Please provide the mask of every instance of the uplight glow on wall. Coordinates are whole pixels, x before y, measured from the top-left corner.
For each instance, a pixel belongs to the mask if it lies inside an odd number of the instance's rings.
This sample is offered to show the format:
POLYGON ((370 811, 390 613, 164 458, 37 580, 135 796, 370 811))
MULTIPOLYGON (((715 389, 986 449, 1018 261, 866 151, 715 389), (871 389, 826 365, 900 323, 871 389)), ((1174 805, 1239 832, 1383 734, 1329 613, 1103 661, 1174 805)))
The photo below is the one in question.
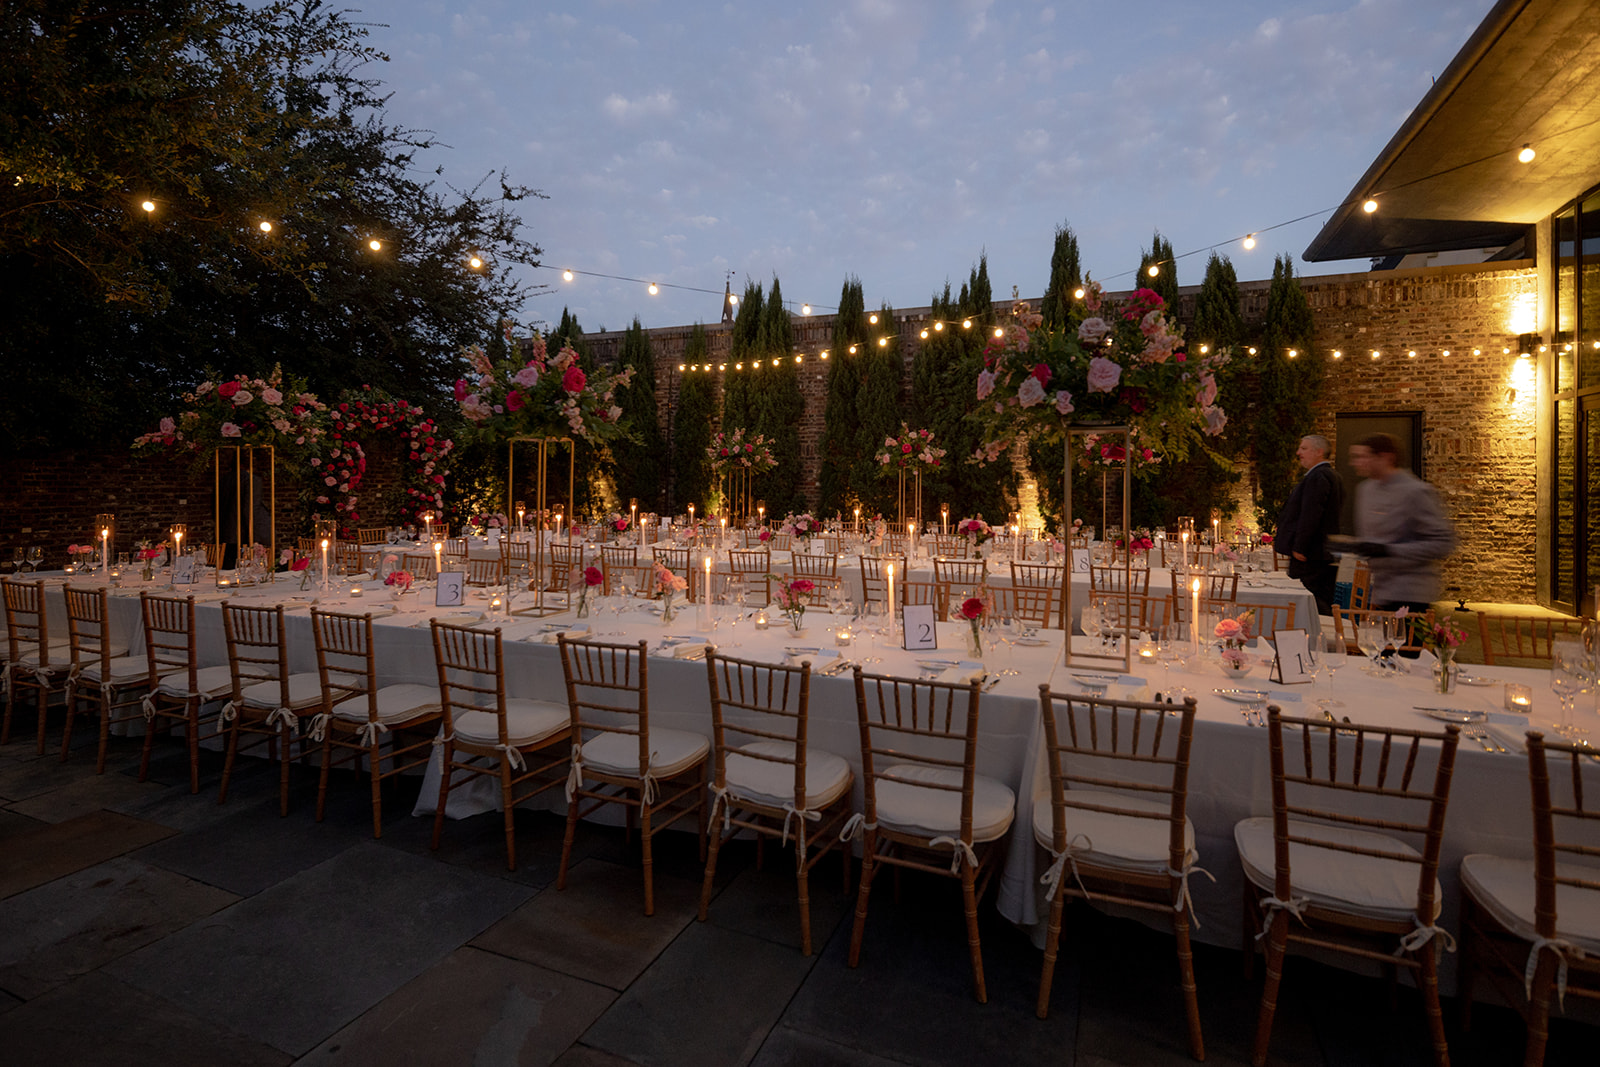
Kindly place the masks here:
POLYGON ((1509 318, 1506 332, 1519 335, 1537 333, 1540 329, 1538 318, 1538 302, 1536 293, 1526 292, 1512 298, 1509 318))

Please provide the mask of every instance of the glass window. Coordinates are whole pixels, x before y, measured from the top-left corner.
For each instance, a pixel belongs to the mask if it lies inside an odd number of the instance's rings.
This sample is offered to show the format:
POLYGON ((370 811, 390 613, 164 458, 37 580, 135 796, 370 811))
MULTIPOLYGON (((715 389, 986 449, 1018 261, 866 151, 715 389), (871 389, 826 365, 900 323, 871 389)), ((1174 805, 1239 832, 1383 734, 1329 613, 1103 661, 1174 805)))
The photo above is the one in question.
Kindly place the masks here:
MULTIPOLYGON (((1600 193, 1590 197, 1581 207, 1580 224, 1582 257, 1579 311, 1579 330, 1576 344, 1580 371, 1579 388, 1600 387, 1600 193)), ((1596 453, 1590 452, 1591 458, 1599 458, 1596 453)), ((1591 571, 1593 575, 1600 576, 1600 571, 1591 571)))
POLYGON ((1554 219, 1554 236, 1556 256, 1556 310, 1554 327, 1555 369, 1555 388, 1558 393, 1568 392, 1576 386, 1576 362, 1567 343, 1575 341, 1578 328, 1578 295, 1576 286, 1578 255, 1577 229, 1578 218, 1575 210, 1569 209, 1554 219))
POLYGON ((1577 400, 1562 400, 1555 403, 1555 421, 1554 536, 1552 546, 1553 579, 1551 593, 1554 600, 1567 604, 1574 604, 1577 579, 1575 552, 1577 546, 1576 529, 1577 488, 1576 481, 1577 423, 1577 400))
MULTIPOLYGON (((1585 582, 1590 585, 1600 582, 1600 399, 1590 396, 1584 412, 1584 450, 1585 488, 1584 525, 1586 536, 1586 557, 1585 582)), ((1575 602, 1591 616, 1598 606, 1591 600, 1584 604, 1583 599, 1592 589, 1576 590, 1577 598, 1575 602)))

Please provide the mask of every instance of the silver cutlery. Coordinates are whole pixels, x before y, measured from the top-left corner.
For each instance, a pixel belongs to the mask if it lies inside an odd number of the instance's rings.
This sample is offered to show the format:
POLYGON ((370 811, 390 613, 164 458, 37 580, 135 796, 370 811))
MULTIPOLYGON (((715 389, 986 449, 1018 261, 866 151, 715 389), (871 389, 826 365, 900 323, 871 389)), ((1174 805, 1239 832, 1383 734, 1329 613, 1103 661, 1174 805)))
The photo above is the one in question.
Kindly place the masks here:
POLYGON ((1485 731, 1478 729, 1468 729, 1463 731, 1464 735, 1470 739, 1477 741, 1486 752, 1497 753, 1503 753, 1507 751, 1504 747, 1490 737, 1485 731))
POLYGON ((984 687, 985 692, 993 690, 998 685, 1002 679, 1001 675, 996 675, 990 679, 984 687))

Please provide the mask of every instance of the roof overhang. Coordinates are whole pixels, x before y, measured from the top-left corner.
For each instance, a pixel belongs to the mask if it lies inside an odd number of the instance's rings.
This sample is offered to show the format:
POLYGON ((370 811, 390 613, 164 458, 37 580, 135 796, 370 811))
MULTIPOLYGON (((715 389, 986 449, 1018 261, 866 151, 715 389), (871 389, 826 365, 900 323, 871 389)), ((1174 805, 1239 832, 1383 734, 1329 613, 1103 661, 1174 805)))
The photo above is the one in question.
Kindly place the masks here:
POLYGON ((1303 253, 1310 262, 1506 245, 1525 235, 1527 229, 1600 181, 1600 5, 1590 0, 1500 0, 1303 253), (1517 153, 1525 143, 1536 149, 1532 163, 1519 163, 1517 153), (1378 201, 1378 210, 1368 215, 1361 205, 1370 198, 1378 201))

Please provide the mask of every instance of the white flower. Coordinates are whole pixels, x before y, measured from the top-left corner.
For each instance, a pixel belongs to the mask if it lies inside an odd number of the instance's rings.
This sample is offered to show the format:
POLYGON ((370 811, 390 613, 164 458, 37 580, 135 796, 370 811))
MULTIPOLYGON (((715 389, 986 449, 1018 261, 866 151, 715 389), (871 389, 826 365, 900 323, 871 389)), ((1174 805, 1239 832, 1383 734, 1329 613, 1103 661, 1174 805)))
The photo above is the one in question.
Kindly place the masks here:
POLYGON ((269 405, 274 406, 280 405, 284 397, 280 391, 269 386, 261 391, 261 398, 263 402, 269 405))
POLYGON ((1034 406, 1042 402, 1045 398, 1045 392, 1043 387, 1036 378, 1031 375, 1025 378, 1018 390, 1017 398, 1020 406, 1026 408, 1034 406))
POLYGON ((1119 383, 1123 367, 1113 361, 1103 357, 1096 357, 1090 361, 1087 377, 1089 392, 1109 393, 1119 383))
POLYGON ((1104 336, 1110 332, 1111 328, 1102 318, 1092 317, 1084 320, 1080 325, 1078 332, 1078 339, 1083 342, 1092 343, 1098 343, 1104 336))
POLYGON ((232 399, 236 406, 242 406, 251 402, 255 397, 247 390, 241 389, 235 393, 232 399))
POLYGON ((1056 392, 1055 401, 1055 407, 1058 413, 1063 416, 1070 414, 1075 410, 1070 392, 1063 390, 1056 392))

